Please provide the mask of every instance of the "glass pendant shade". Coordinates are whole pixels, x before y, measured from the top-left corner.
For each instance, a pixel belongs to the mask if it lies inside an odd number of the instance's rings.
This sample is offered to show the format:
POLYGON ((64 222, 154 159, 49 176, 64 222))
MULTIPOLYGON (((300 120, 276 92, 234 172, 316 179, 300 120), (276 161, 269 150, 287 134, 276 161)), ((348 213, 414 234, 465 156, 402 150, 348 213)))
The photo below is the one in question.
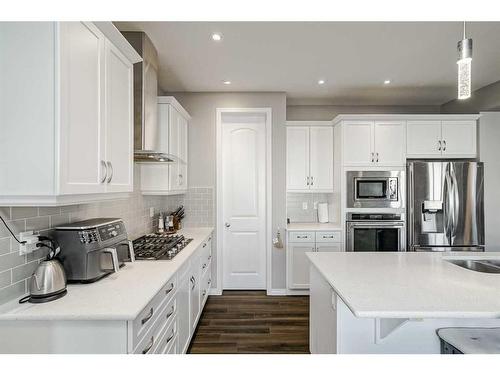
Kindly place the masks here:
POLYGON ((458 52, 458 59, 457 63, 458 69, 458 99, 468 99, 471 95, 471 74, 472 52, 472 39, 464 39, 459 41, 457 46, 458 52))

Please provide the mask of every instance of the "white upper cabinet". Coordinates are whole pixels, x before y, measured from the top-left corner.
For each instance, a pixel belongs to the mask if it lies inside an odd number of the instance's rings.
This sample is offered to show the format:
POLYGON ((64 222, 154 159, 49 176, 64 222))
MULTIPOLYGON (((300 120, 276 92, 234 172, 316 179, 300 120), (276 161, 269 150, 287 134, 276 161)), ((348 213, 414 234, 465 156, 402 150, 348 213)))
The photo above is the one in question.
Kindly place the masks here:
POLYGON ((400 166, 405 164, 405 124, 401 121, 387 121, 383 122, 374 122, 374 157, 376 165, 391 166, 400 166))
POLYGON ((60 37, 60 95, 61 101, 60 122, 60 194, 69 194, 100 193, 105 192, 106 185, 102 181, 105 177, 105 145, 103 141, 105 134, 105 125, 102 107, 102 100, 104 92, 104 47, 105 39, 102 34, 94 25, 80 22, 64 22, 59 25, 60 37))
POLYGON ((476 120, 445 120, 441 121, 429 120, 423 121, 407 121, 407 158, 475 158, 477 154, 476 120))
POLYGON ((309 189, 309 127, 287 127, 287 191, 300 191, 309 189))
POLYGON ((287 191, 292 192, 329 192, 333 191, 333 127, 329 126, 289 126, 287 129, 287 191))
POLYGON ((106 102, 105 106, 106 126, 106 157, 105 157, 108 175, 107 178, 107 191, 133 191, 133 127, 123 125, 133 123, 133 66, 127 58, 110 42, 106 42, 105 47, 106 71, 105 78, 106 102))
POLYGON ((344 137, 343 141, 344 157, 344 165, 349 166, 399 166, 404 165, 405 157, 405 124, 401 121, 347 121, 343 123, 343 129, 344 137))
POLYGON ((461 158, 476 157, 477 153, 477 134, 476 121, 442 121, 442 156, 447 157, 454 158, 452 157, 461 158))
POLYGON ((373 163, 373 150, 374 146, 373 141, 373 122, 367 121, 362 121, 358 122, 346 122, 343 131, 343 135, 344 164, 355 166, 357 165, 364 166, 373 163))
POLYGON ((132 100, 133 86, 132 64, 141 60, 139 56, 112 24, 101 24, 102 29, 92 22, 41 22, 36 24, 12 23, 1 25, 5 51, 24 50, 31 58, 18 53, 9 53, 11 60, 2 73, 9 77, 1 91, 13 93, 7 97, 2 95, 1 144, 7 145, 5 157, 0 165, 0 180, 6 179, 9 183, 0 183, 0 205, 52 205, 78 203, 118 197, 116 193, 125 193, 133 190, 133 104, 132 100), (32 107, 35 116, 25 116, 23 112, 30 112, 32 107), (16 93, 21 91, 26 92, 24 100, 16 93))
POLYGON ((435 121, 428 120, 424 121, 407 121, 407 156, 414 158, 424 158, 441 157, 441 121, 435 121))
POLYGON ((191 117, 174 97, 166 96, 158 97, 159 146, 162 152, 169 154, 174 161, 171 163, 145 163, 141 164, 141 190, 143 195, 172 195, 183 194, 187 191, 188 183, 188 122, 191 117))

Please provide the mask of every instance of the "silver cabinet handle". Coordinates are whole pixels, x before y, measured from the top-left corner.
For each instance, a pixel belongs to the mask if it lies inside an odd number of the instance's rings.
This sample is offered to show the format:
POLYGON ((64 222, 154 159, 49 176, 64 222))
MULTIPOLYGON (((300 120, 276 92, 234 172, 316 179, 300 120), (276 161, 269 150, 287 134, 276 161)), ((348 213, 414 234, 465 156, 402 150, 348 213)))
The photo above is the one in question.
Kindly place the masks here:
POLYGON ((211 260, 212 256, 213 255, 209 255, 208 258, 209 262, 211 260))
POLYGON ((135 254, 133 246, 133 242, 129 240, 128 242, 129 254, 130 260, 131 262, 135 262, 135 254))
POLYGON ((376 162, 379 162, 379 154, 377 151, 376 156, 376 162))
POLYGON ((231 224, 226 222, 225 225, 226 228, 228 228, 232 225, 231 224))
POLYGON ((112 163, 108 161, 107 163, 108 167, 109 168, 111 172, 109 177, 108 178, 107 183, 110 183, 112 181, 113 175, 113 168, 112 163))
POLYGON ((142 351, 142 354, 147 354, 151 349, 154 343, 154 336, 152 336, 150 342, 146 348, 142 351))
POLYGON ((104 175, 101 180, 100 182, 103 183, 106 181, 108 172, 108 168, 106 162, 103 160, 101 160, 101 166, 103 167, 104 171, 104 175))
POLYGON ((167 338, 166 342, 167 344, 174 338, 175 334, 175 330, 173 329, 172 328, 172 333, 170 337, 168 338, 167 338))
POLYGON ((193 275, 191 278, 192 285, 193 283, 191 290, 195 290, 194 289, 196 285, 196 280, 193 275))
POLYGON ((141 325, 144 325, 146 323, 152 318, 154 311, 153 307, 151 307, 149 312, 148 315, 141 320, 141 325))
POLYGON ((371 152, 371 162, 374 162, 374 154, 375 153, 371 152))
POLYGON ((306 235, 297 235, 296 238, 302 239, 306 239, 309 237, 306 235))
POLYGON ((113 271, 116 272, 114 273, 119 272, 119 264, 117 252, 116 248, 106 248, 102 250, 103 253, 107 253, 111 254, 113 266, 113 271))
POLYGON ((202 247, 205 248, 206 247, 206 243, 204 243, 202 247))
POLYGON ((202 270, 206 268, 207 266, 207 265, 205 262, 202 266, 202 270))
POLYGON ((446 151, 446 146, 447 148, 446 144, 446 140, 441 141, 443 142, 443 151, 446 151))
POLYGON ((174 314, 175 310, 175 306, 172 306, 171 310, 167 313, 166 317, 167 319, 174 314))
POLYGON ((310 178, 308 175, 306 178, 306 185, 309 186, 310 184, 310 178))
POLYGON ((168 295, 174 288, 174 283, 171 283, 170 286, 170 288, 165 291, 165 295, 168 295))
POLYGON ((213 237, 209 237, 207 241, 208 242, 210 242, 212 238, 213 237))
POLYGON ((439 140, 438 143, 438 151, 441 151, 442 149, 441 140, 439 140))
POLYGON ((311 177, 311 186, 315 185, 314 184, 314 180, 312 175, 311 177))
POLYGON ((324 235, 323 238, 332 238, 333 240, 334 236, 332 235, 324 235))
POLYGON ((206 290, 203 290, 202 296, 204 297, 206 294, 206 290))
POLYGON ((207 284, 210 285, 211 283, 211 279, 210 277, 207 284))

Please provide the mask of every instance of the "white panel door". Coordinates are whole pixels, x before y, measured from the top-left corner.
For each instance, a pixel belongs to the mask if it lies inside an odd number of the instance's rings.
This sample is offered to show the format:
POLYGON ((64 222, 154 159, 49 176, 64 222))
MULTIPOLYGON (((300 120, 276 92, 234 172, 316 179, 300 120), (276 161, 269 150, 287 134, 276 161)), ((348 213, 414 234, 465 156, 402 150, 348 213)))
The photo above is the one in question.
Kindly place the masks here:
POLYGON ((133 190, 133 76, 133 65, 122 54, 115 46, 106 41, 106 53, 105 57, 106 71, 106 80, 105 85, 106 89, 106 161, 108 168, 107 187, 107 191, 118 192, 128 192, 133 190))
POLYGON ((442 155, 445 157, 460 157, 464 158, 469 157, 476 157, 477 152, 476 147, 477 143, 476 128, 476 121, 442 121, 442 138, 443 150, 442 155))
POLYGON ((309 289, 309 273, 310 263, 305 253, 315 251, 315 243, 289 243, 288 246, 288 285, 289 289, 309 289))
POLYGON ((231 118, 222 121, 222 146, 223 216, 225 224, 223 238, 223 289, 266 289, 266 132, 265 116, 249 116, 239 121, 237 114, 231 114, 231 118))
POLYGON ((361 121, 359 122, 349 121, 344 123, 343 132, 344 165, 355 166, 364 166, 373 164, 372 160, 374 159, 373 152, 374 154, 373 133, 373 122, 369 121, 361 121))
POLYGON ((287 160, 286 164, 287 170, 287 191, 300 191, 309 190, 309 165, 310 167, 309 158, 310 155, 309 150, 309 133, 310 135, 309 127, 287 127, 287 141, 286 145, 287 149, 287 160))
POLYGON ((61 22, 60 27, 60 95, 61 110, 60 123, 60 148, 59 157, 60 179, 60 194, 71 194, 100 193, 105 191, 105 184, 101 182, 105 175, 105 156, 103 103, 104 91, 103 79, 104 75, 104 37, 96 27, 91 24, 80 22, 61 22))
POLYGON ((333 127, 327 126, 320 127, 310 127, 310 190, 319 191, 333 191, 333 127))
POLYGON ((441 157, 441 121, 432 121, 408 121, 406 126, 407 148, 406 153, 408 158, 437 158, 441 157))
POLYGON ((390 121, 386 122, 375 122, 374 129, 374 141, 375 161, 377 166, 401 166, 405 164, 405 153, 406 149, 405 142, 406 142, 405 135, 405 126, 404 122, 396 121, 390 121))

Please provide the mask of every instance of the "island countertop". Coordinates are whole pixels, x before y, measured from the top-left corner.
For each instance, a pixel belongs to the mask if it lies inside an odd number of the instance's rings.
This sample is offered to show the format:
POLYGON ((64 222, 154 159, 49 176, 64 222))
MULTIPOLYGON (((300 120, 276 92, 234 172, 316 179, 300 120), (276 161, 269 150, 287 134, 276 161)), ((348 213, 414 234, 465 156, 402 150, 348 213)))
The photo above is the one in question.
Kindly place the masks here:
POLYGON ((139 261, 128 263, 117 273, 113 273, 94 283, 88 284, 68 284, 68 295, 57 300, 40 304, 27 303, 20 305, 17 299, 0 306, 0 320, 133 320, 149 302, 189 258, 202 242, 206 240, 212 232, 214 228, 190 228, 181 230, 177 233, 193 239, 173 260, 139 261))
POLYGON ((355 316, 363 318, 500 318, 500 274, 481 273, 463 268, 446 261, 446 259, 477 258, 482 259, 500 259, 500 252, 474 253, 432 253, 414 252, 392 253, 352 252, 312 252, 306 254, 313 265, 327 281, 355 316))

